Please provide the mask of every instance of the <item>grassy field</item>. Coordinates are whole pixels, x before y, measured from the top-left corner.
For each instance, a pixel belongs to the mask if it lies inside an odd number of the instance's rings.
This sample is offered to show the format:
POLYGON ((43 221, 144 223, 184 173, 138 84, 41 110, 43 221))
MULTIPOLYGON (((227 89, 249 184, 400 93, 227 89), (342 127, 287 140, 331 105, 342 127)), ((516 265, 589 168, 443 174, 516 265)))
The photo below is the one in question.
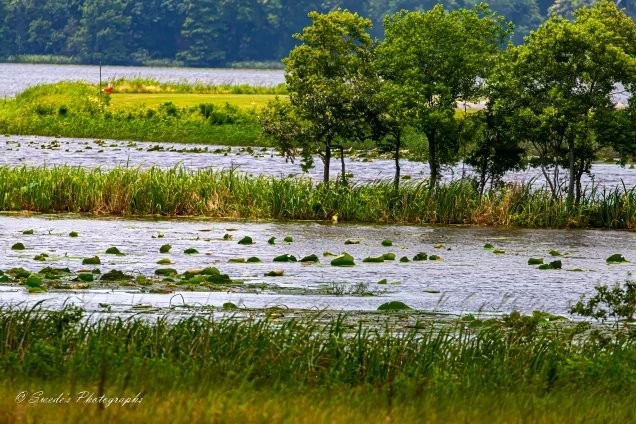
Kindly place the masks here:
POLYGON ((34 309, 0 309, 0 362, 3 372, 0 378, 0 422, 21 423, 155 422, 159 416, 164 422, 273 423, 420 423, 425 422, 473 423, 630 422, 636 397, 636 340, 627 329, 605 330, 591 329, 590 325, 552 321, 548 315, 538 314, 529 317, 512 314, 499 319, 446 322, 445 326, 426 324, 410 329, 370 328, 337 315, 310 313, 303 317, 284 320, 263 318, 211 320, 202 315, 173 322, 164 318, 117 317, 90 321, 82 311, 71 307, 57 312, 34 309), (128 404, 110 403, 115 398, 136 397, 141 403, 128 404), (103 395, 102 401, 87 402, 90 393, 97 400, 103 395))
POLYGON ((180 93, 115 93, 111 95, 110 106, 113 110, 121 109, 140 108, 156 108, 165 103, 171 102, 176 106, 180 108, 187 108, 204 103, 213 104, 222 108, 227 103, 242 109, 259 109, 267 105, 269 101, 274 99, 277 95, 265 94, 202 94, 180 93))
POLYGON ((233 171, 191 170, 180 168, 165 170, 155 168, 147 170, 127 168, 107 170, 66 167, 44 168, 0 167, 0 211, 28 211, 48 213, 69 212, 121 215, 203 216, 258 219, 329 220, 337 214, 340 221, 387 223, 409 223, 462 224, 560 228, 585 227, 620 229, 636 229, 636 187, 607 189, 586 193, 579 204, 571 206, 563 199, 554 200, 548 190, 534 190, 530 185, 518 185, 488 192, 482 198, 470 182, 461 180, 442 185, 431 193, 427 182, 403 182, 397 195, 390 181, 345 186, 334 183, 328 185, 316 184, 308 179, 287 178, 283 179, 261 176, 250 177, 233 171))

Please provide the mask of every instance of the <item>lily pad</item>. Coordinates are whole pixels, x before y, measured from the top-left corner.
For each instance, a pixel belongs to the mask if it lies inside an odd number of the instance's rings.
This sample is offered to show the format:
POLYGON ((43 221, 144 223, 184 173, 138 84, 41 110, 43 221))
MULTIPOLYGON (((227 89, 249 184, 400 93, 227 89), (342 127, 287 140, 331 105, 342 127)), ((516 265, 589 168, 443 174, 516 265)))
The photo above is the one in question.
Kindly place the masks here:
POLYGON ((230 240, 232 239, 232 235, 227 233, 225 235, 224 233, 223 240, 230 240))
POLYGON ((172 261, 168 258, 163 258, 159 260, 158 259, 157 264, 163 265, 167 265, 172 264, 172 261))
POLYGON ((347 253, 344 253, 339 256, 335 258, 331 261, 331 265, 334 266, 351 266, 355 265, 353 257, 347 253))
POLYGON ((43 253, 44 254, 35 255, 33 259, 37 261, 46 261, 46 259, 48 256, 47 254, 43 253))
POLYGON ((539 265, 544 264, 544 259, 542 258, 529 258, 528 261, 528 265, 539 265))
POLYGON ((563 255, 559 252, 553 249, 552 248, 549 252, 550 255, 553 256, 561 256, 563 255))
POLYGON ((239 257, 235 258, 230 258, 228 261, 228 263, 245 263, 246 261, 246 259, 242 257, 239 257))
POLYGON ((547 264, 543 264, 538 267, 538 269, 542 270, 551 269, 561 269, 562 267, 562 262, 559 260, 555 260, 557 261, 553 261, 547 264))
POLYGON ((27 287, 28 293, 33 294, 42 293, 46 293, 47 291, 48 290, 44 287, 27 287))
POLYGON ((160 268, 155 270, 155 274, 161 276, 166 276, 177 275, 178 273, 176 269, 172 268, 160 268))
POLYGON ((614 254, 610 256, 606 259, 607 264, 608 263, 615 263, 613 264, 620 263, 630 263, 620 254, 614 254))
POLYGON ((237 310, 238 308, 238 306, 231 302, 227 302, 222 305, 222 309, 227 311, 228 310, 237 310))
POLYGON ((160 253, 167 253, 171 250, 172 246, 169 244, 165 244, 161 246, 159 250, 160 253))
POLYGON ((393 245, 392 241, 388 239, 386 239, 381 242, 382 247, 383 246, 388 247, 393 245))
POLYGON ((12 245, 11 250, 25 250, 25 245, 23 243, 19 242, 12 245))
POLYGON ((274 262, 297 262, 297 260, 295 256, 287 254, 283 254, 278 256, 273 259, 274 262))
POLYGON ((27 235, 32 235, 34 234, 34 230, 32 229, 27 229, 29 230, 24 230, 22 233, 22 234, 27 235))
POLYGON ((435 255, 430 255, 428 259, 431 260, 439 261, 443 260, 441 256, 435 255))
POLYGON ((377 282, 377 284, 384 285, 388 284, 387 283, 387 279, 385 278, 377 282))
POLYGON ((487 250, 491 250, 495 248, 494 247, 493 245, 489 243, 485 243, 483 247, 483 248, 487 250))
POLYGON ((86 282, 90 282, 94 281, 94 275, 91 273, 81 273, 76 277, 81 281, 86 282))
POLYGON ((413 261, 423 261, 428 259, 427 254, 423 252, 419 252, 413 257, 413 261))
POLYGON ((501 249, 494 249, 493 252, 495 254, 504 254, 506 253, 505 250, 501 249))
POLYGON ((284 270, 280 269, 275 269, 264 274, 264 276, 271 277, 283 276, 284 272, 284 270))
POLYGON ((186 254, 197 254, 200 252, 197 249, 193 248, 188 248, 184 250, 185 255, 186 254))
POLYGON ((122 255, 121 251, 116 247, 113 246, 108 248, 105 253, 108 254, 122 255))
POLYGON ((332 256, 334 257, 339 256, 329 251, 325 251, 324 253, 323 251, 323 256, 326 257, 332 256))
POLYGON ((85 258, 83 259, 82 264, 85 265, 97 265, 101 264, 100 258, 97 256, 92 256, 94 257, 85 258))
POLYGON ((378 307, 377 310, 384 311, 392 311, 409 310, 414 309, 410 307, 404 303, 400 301, 392 301, 383 304, 378 307))
POLYGON ((238 244, 243 245, 249 245, 254 244, 252 238, 249 236, 244 236, 240 241, 239 239, 238 244))
POLYGON ((275 243, 276 237, 270 237, 268 240, 268 244, 274 245, 275 243))
POLYGON ((301 263, 308 263, 315 262, 319 262, 319 258, 315 254, 311 254, 311 255, 306 256, 301 259, 300 260, 301 263))
POLYGON ((355 240, 349 239, 345 241, 344 244, 347 245, 360 244, 360 240, 355 240))
POLYGON ((435 243, 434 248, 439 249, 444 249, 445 247, 445 245, 443 244, 436 244, 435 243))
POLYGON ((395 260, 396 259, 396 255, 393 253, 386 253, 382 255, 384 259, 384 260, 389 261, 395 260))
POLYGON ((74 238, 79 236, 78 232, 74 231, 72 231, 69 233, 69 237, 73 237, 74 238))
POLYGON ((364 263, 380 263, 384 262, 384 258, 383 256, 379 256, 377 257, 368 257, 364 259, 363 260, 364 263))
POLYGON ((112 270, 103 274, 100 278, 100 280, 105 281, 110 281, 131 280, 135 278, 131 275, 125 274, 124 272, 117 270, 112 270))
POLYGON ((284 242, 290 243, 293 242, 293 238, 291 236, 287 236, 284 238, 284 242))
POLYGON ((31 274, 26 280, 25 285, 28 287, 40 287, 42 286, 43 278, 41 275, 35 274, 31 274))
POLYGON ((249 263, 261 263, 262 261, 257 257, 254 256, 252 257, 247 258, 246 262, 249 263))

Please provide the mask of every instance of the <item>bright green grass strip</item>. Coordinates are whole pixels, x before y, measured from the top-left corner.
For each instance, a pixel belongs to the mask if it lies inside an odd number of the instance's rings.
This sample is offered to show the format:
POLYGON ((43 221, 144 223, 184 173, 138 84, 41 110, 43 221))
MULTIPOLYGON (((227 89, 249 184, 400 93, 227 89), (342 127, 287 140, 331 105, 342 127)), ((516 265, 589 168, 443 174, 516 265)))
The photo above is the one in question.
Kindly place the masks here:
MULTIPOLYGON (((263 94, 203 94, 169 93, 117 93, 111 95, 111 109, 116 110, 125 110, 142 106, 152 108, 156 108, 163 103, 170 102, 181 108, 186 107, 197 106, 203 103, 210 103, 220 107, 224 106, 227 103, 242 109, 259 109, 267 105, 268 102, 276 97, 275 95, 263 94)), ((278 96, 285 99, 287 96, 278 96)))

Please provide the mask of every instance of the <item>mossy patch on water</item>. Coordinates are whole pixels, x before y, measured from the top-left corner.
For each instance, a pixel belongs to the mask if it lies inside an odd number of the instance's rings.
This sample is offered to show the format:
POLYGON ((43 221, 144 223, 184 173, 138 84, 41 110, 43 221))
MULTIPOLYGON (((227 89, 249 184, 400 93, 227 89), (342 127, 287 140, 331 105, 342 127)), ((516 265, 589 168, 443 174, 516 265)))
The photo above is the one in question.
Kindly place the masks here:
POLYGON ((168 258, 161 258, 163 259, 159 259, 156 263, 162 265, 167 265, 172 264, 172 261, 168 258))
POLYGON ((353 266, 355 265, 354 258, 350 255, 348 253, 344 253, 339 256, 335 258, 331 261, 331 265, 334 266, 353 266))
POLYGON ((172 246, 169 244, 165 244, 161 246, 159 250, 160 253, 167 253, 171 250, 172 246))
POLYGON ((85 258, 83 259, 82 264, 85 265, 97 265, 101 264, 101 261, 99 257, 97 256, 92 256, 94 257, 85 258))
POLYGON ((408 310, 412 310, 414 309, 410 307, 404 303, 400 301, 392 301, 383 304, 378 307, 377 310, 382 311, 395 311, 408 310))
POLYGON ((32 229, 27 229, 29 230, 24 230, 22 233, 22 234, 27 235, 32 235, 34 234, 34 230, 32 229))
POLYGON ((538 267, 538 269, 542 270, 553 269, 561 269, 562 267, 562 262, 559 260, 555 260, 557 261, 553 261, 547 264, 543 264, 538 267))
POLYGON ((609 264, 625 263, 629 263, 630 262, 626 260, 623 255, 619 254, 614 254, 610 256, 605 261, 609 264))
POLYGON ((110 281, 131 280, 135 278, 131 275, 125 274, 125 273, 119 270, 112 270, 103 274, 100 278, 100 280, 105 281, 110 281))
POLYGON ((386 239, 381 242, 381 244, 382 246, 389 247, 393 245, 392 241, 388 239, 386 239))
POLYGON ((242 257, 235 257, 237 258, 232 258, 228 259, 228 263, 245 263, 246 261, 246 259, 242 257))
POLYGON ((428 259, 428 258, 427 254, 423 252, 419 252, 413 257, 413 261, 424 261, 428 259))
POLYGON ((239 309, 238 306, 231 302, 227 302, 222 305, 222 309, 227 311, 231 310, 235 310, 239 309))
POLYGON ((176 269, 172 268, 160 268, 155 270, 155 274, 161 276, 168 276, 177 275, 178 273, 176 269))
POLYGON ((293 238, 291 236, 287 236, 284 238, 284 242, 290 243, 293 242, 293 238))
POLYGON ((117 247, 113 246, 108 248, 105 253, 108 254, 120 255, 124 256, 123 255, 119 249, 117 247))
POLYGON ((40 275, 36 274, 32 274, 27 277, 25 284, 28 287, 32 287, 30 288, 37 287, 41 287, 43 282, 43 277, 40 275))
POLYGON ((363 259, 363 262, 366 263, 382 263, 384 262, 384 258, 383 256, 379 256, 377 257, 368 257, 363 259))
POLYGON ((544 259, 542 258, 529 258, 528 261, 528 265, 539 265, 544 264, 544 259))
POLYGON ((317 255, 313 254, 311 254, 300 259, 300 262, 303 263, 312 263, 319 262, 319 259, 317 255))
POLYGON ((6 271, 6 274, 10 275, 15 278, 21 279, 28 278, 32 273, 29 271, 21 267, 16 267, 18 268, 12 268, 6 271))
POLYGON ((295 256, 287 254, 283 254, 278 256, 273 259, 274 262, 297 262, 297 258, 295 256))
POLYGON ((244 236, 240 241, 239 239, 238 244, 243 245, 248 245, 255 244, 250 236, 244 236))
POLYGON ((188 248, 184 250, 184 254, 197 254, 200 252, 197 249, 193 248, 188 248))
POLYGON ((25 250, 25 245, 23 243, 19 242, 16 243, 11 246, 11 250, 25 250))
POLYGON ((72 231, 67 235, 70 237, 74 238, 79 236, 78 232, 74 231, 72 231))
POLYGON ((91 273, 81 273, 77 275, 78 280, 85 282, 93 282, 94 280, 94 275, 91 273))
POLYGON ((38 273, 42 275, 47 279, 54 280, 59 279, 64 276, 70 275, 72 273, 68 267, 62 268, 55 268, 47 266, 41 269, 38 273))

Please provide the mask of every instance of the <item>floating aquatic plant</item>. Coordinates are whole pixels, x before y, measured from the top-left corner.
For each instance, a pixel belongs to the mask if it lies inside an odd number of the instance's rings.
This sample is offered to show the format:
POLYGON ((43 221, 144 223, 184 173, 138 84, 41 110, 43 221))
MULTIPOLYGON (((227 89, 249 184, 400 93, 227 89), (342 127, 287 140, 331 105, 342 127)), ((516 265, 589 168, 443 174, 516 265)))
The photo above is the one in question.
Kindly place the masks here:
POLYGON ((349 239, 344 242, 345 245, 347 245, 360 244, 360 240, 357 240, 349 239))
POLYGON ((74 238, 79 236, 78 232, 74 231, 72 231, 69 233, 69 237, 73 237, 74 238))
POLYGON ((614 254, 610 256, 606 259, 607 264, 608 263, 630 263, 620 254, 614 254))
POLYGON ((427 254, 423 252, 419 252, 413 257, 413 261, 423 261, 428 259, 427 254))
POLYGON ((287 236, 284 238, 284 242, 290 243, 293 242, 293 238, 291 236, 287 236))
POLYGON ((404 263, 410 262, 410 259, 406 256, 404 256, 400 258, 399 262, 404 263))
POLYGON ((404 303, 400 301, 392 301, 383 304, 378 307, 377 310, 384 311, 392 311, 409 310, 414 309, 410 307, 404 303))
POLYGON ((166 276, 177 275, 178 273, 176 269, 172 268, 160 268, 155 270, 155 274, 161 276, 166 276))
POLYGON ((283 254, 278 256, 273 259, 274 262, 297 262, 297 258, 295 256, 287 254, 283 254))
POLYGON ((163 265, 167 265, 172 264, 172 261, 168 258, 163 258, 159 260, 158 259, 157 264, 163 265))
POLYGON ((528 261, 528 265, 539 265, 544 264, 544 259, 542 258, 529 258, 528 261))
POLYGON ((331 261, 331 265, 334 266, 351 266, 355 265, 353 257, 347 253, 344 253, 339 256, 335 258, 331 261))
POLYGON ((262 261, 257 257, 253 256, 248 258, 247 258, 246 262, 249 263, 261 263, 262 261))
POLYGON ((105 253, 107 254, 122 255, 123 255, 120 250, 116 247, 113 246, 108 248, 105 253))
POLYGON ((27 235, 32 235, 34 234, 34 230, 32 229, 27 229, 29 230, 24 230, 22 233, 22 234, 27 235))
POLYGON ((390 253, 390 252, 382 255, 384 260, 391 261, 396 259, 396 255, 394 253, 390 253))
POLYGON ((483 247, 483 248, 487 250, 491 250, 495 248, 494 247, 493 245, 489 243, 485 243, 483 247))
POLYGON ((275 243, 276 237, 270 237, 267 242, 268 242, 268 244, 274 245, 275 243))
POLYGON ((364 263, 380 263, 384 262, 384 258, 381 254, 381 256, 375 257, 368 257, 364 259, 363 260, 364 263))
POLYGON ((315 262, 319 262, 319 258, 315 254, 311 254, 311 255, 306 256, 301 259, 300 260, 301 263, 308 263, 315 262))
POLYGON ((13 250, 25 250, 25 245, 23 243, 19 242, 13 244, 11 248, 13 250))
POLYGON ((200 252, 197 249, 193 248, 188 248, 184 250, 185 255, 186 254, 197 254, 200 252))
POLYGON ((284 270, 280 269, 275 269, 264 274, 264 276, 272 277, 283 276, 284 272, 284 270))
POLYGON ((238 244, 243 245, 249 245, 254 244, 252 238, 249 236, 244 236, 240 241, 239 239, 238 244))
POLYGON ((167 253, 171 250, 172 246, 169 244, 165 244, 161 246, 159 250, 160 253, 167 253))
POLYGON ((101 264, 100 258, 97 256, 92 256, 94 257, 85 258, 83 259, 82 264, 85 265, 97 265, 101 264))
POLYGON ((556 250, 552 249, 549 252, 550 255, 553 256, 562 256, 562 254, 556 250))
POLYGON ((381 242, 381 244, 382 246, 389 247, 393 245, 392 241, 388 239, 386 239, 381 242))

